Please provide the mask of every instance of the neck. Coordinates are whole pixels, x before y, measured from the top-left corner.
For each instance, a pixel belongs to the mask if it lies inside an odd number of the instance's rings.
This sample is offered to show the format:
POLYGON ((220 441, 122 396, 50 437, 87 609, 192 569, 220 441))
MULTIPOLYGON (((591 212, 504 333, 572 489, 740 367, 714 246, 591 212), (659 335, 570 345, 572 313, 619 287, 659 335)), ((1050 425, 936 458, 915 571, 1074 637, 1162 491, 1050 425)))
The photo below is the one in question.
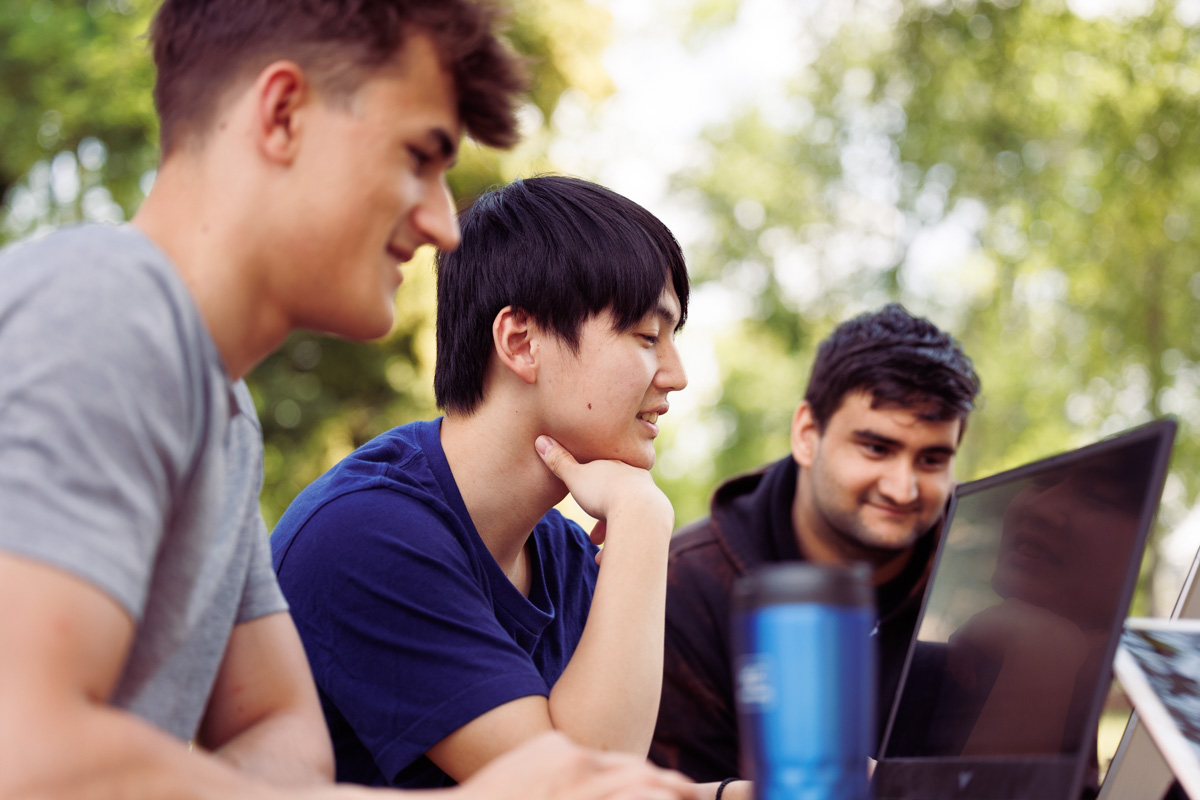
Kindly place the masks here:
MULTIPOLYGON (((535 438, 541 433, 528 411, 519 405, 486 402, 471 415, 447 414, 442 423, 440 436, 443 449, 467 510, 483 542, 500 567, 511 577, 523 569, 522 553, 534 527, 544 514, 566 496, 566 486, 545 467, 534 447, 535 438)), ((514 580, 520 589, 521 582, 514 580)))
POLYGON ((271 308, 263 282, 260 255, 250 244, 257 240, 253 228, 256 215, 247 211, 247 198, 254 196, 249 187, 229 177, 238 173, 234 170, 220 170, 221 180, 214 180, 203 165, 204 154, 189 153, 170 157, 161 167, 152 191, 131 222, 167 255, 190 293, 231 379, 239 379, 282 343, 292 328, 285 317, 271 308))
POLYGON ((912 557, 913 547, 897 551, 871 547, 860 543, 839 531, 833 529, 820 513, 812 497, 812 487, 807 471, 802 468, 792 509, 792 523, 800 551, 807 560, 814 563, 844 566, 857 563, 864 563, 870 566, 872 571, 872 585, 879 587, 899 576, 912 557))

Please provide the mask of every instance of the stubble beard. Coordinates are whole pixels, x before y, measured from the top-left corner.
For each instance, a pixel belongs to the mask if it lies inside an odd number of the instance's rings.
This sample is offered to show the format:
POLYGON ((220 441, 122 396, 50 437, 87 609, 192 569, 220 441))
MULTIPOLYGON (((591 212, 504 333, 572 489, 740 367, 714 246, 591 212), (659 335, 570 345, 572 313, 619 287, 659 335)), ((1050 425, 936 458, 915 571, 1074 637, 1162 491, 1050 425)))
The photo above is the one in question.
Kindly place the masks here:
POLYGON ((896 535, 878 535, 864 518, 871 501, 870 488, 853 497, 849 508, 836 501, 847 492, 823 468, 821 452, 819 448, 811 465, 807 468, 809 497, 813 512, 809 517, 816 529, 814 533, 846 563, 862 562, 877 566, 886 564, 911 547, 936 520, 927 525, 918 517, 898 541, 896 535))
POLYGON ((814 493, 813 501, 826 533, 826 538, 833 539, 830 543, 849 560, 880 564, 890 562, 900 553, 912 547, 928 527, 919 519, 899 539, 889 533, 881 535, 874 531, 862 517, 870 503, 866 495, 858 497, 853 510, 838 509, 823 501, 819 490, 814 493))

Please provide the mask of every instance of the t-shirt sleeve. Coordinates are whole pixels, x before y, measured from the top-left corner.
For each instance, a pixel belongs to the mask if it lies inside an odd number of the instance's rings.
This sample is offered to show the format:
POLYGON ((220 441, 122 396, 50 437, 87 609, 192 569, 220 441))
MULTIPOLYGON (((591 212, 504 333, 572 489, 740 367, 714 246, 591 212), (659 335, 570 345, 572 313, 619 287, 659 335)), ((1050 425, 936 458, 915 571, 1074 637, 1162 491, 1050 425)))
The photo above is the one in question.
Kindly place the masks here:
MULTIPOLYGON (((257 501, 246 505, 242 522, 242 534, 249 539, 249 553, 246 579, 235 623, 242 624, 269 614, 289 610, 280 587, 271 559, 270 538, 261 511, 261 506, 257 501)), ((260 444, 262 440, 262 432, 256 414, 252 397, 244 381, 239 381, 235 386, 237 401, 244 414, 235 418, 235 424, 252 426, 245 439, 260 444)), ((254 469, 257 476, 257 495, 261 495, 263 476, 262 461, 260 457, 255 459, 254 469)))
POLYGON ((508 636, 498 621, 482 570, 465 538, 469 535, 449 513, 393 489, 368 489, 344 495, 318 509, 297 533, 280 568, 280 578, 314 670, 318 686, 347 721, 389 781, 448 734, 495 707, 527 695, 548 695, 548 689, 529 655, 508 636))
POLYGON ((62 568, 87 580, 115 598, 136 621, 141 618, 149 576, 169 508, 172 488, 186 470, 189 447, 187 376, 180 362, 172 309, 152 277, 133 269, 118 273, 97 269, 46 270, 48 274, 23 286, 6 283, 0 301, 0 510, 0 549, 62 568))
POLYGON ((238 625, 270 614, 288 610, 288 605, 280 589, 276 575, 272 567, 268 532, 260 513, 255 513, 253 519, 247 520, 247 524, 251 526, 252 534, 251 555, 243 594, 236 621, 238 625))

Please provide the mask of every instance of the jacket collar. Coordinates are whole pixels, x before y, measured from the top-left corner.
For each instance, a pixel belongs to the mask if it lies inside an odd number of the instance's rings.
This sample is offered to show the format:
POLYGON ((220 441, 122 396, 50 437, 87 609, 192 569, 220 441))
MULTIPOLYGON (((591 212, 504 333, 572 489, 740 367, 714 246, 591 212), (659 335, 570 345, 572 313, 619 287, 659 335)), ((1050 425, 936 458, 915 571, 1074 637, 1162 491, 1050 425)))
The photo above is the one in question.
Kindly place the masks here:
MULTIPOLYGON (((803 559, 792 523, 792 510, 800 468, 790 455, 751 473, 735 477, 720 485, 714 493, 711 505, 712 528, 717 543, 740 575, 761 564, 803 559)), ((914 545, 913 557, 897 577, 876 589, 876 604, 883 619, 920 601, 928 580, 942 527, 940 518, 914 545)))

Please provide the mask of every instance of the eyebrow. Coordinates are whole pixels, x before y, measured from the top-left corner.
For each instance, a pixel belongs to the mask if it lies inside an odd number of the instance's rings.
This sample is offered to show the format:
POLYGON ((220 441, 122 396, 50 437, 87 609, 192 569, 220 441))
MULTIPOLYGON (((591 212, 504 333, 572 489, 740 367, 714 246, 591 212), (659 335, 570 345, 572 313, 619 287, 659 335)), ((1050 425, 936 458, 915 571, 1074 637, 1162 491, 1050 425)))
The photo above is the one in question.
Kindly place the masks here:
POLYGON ((675 315, 674 311, 665 304, 660 301, 652 313, 663 321, 668 326, 677 331, 682 327, 682 321, 675 315))
MULTIPOLYGON (((867 429, 853 430, 853 436, 858 439, 893 448, 900 449, 904 447, 903 442, 867 429)), ((923 448, 918 452, 926 454, 941 454, 952 456, 956 454, 956 448, 951 446, 936 445, 929 447, 923 448)))
POLYGON ((438 127, 429 131, 427 135, 434 140, 439 151, 442 159, 448 162, 448 166, 453 166, 456 159, 457 149, 454 138, 445 129, 438 127))

